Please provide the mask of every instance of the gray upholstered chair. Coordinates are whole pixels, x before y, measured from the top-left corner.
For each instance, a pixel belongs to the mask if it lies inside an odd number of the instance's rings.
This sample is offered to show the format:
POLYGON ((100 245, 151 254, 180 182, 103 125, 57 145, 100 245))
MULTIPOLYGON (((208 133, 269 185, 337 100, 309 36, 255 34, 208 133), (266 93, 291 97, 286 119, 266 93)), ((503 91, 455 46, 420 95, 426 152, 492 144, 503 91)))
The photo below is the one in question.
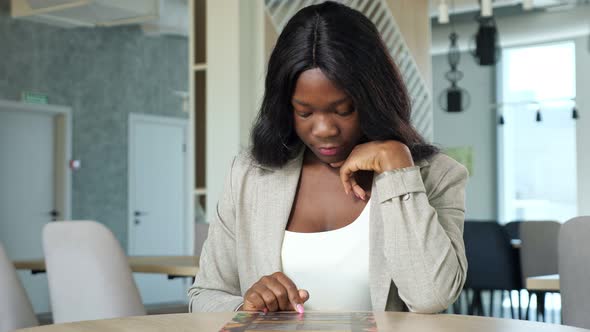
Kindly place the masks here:
MULTIPOLYGON (((519 224, 519 231, 521 242, 520 252, 521 270, 523 285, 526 285, 526 278, 534 276, 558 274, 558 237, 561 224, 555 221, 527 221, 519 224)), ((537 320, 540 313, 545 321, 545 292, 536 291, 529 295, 535 294, 537 301, 537 320)), ((530 301, 532 296, 529 296, 529 300, 527 306, 526 319, 528 319, 530 301)))
POLYGON ((54 323, 143 315, 146 314, 139 292, 132 275, 126 256, 116 238, 104 225, 93 221, 65 221, 46 224, 43 230, 43 244, 54 323))
POLYGON ((572 218, 561 226, 558 249, 558 267, 560 278, 560 287, 562 299, 562 315, 564 324, 583 328, 590 329, 590 237, 590 216, 572 218))
POLYGON ((17 329, 35 326, 39 324, 34 312, 30 301, 19 279, 12 262, 8 257, 1 243, 0 244, 0 293, 2 294, 0 297, 0 332, 11 331, 17 329))
POLYGON ((200 256, 201 254, 202 248, 205 241, 208 235, 209 225, 209 223, 201 222, 195 222, 194 227, 195 227, 194 248, 194 255, 196 256, 200 256))

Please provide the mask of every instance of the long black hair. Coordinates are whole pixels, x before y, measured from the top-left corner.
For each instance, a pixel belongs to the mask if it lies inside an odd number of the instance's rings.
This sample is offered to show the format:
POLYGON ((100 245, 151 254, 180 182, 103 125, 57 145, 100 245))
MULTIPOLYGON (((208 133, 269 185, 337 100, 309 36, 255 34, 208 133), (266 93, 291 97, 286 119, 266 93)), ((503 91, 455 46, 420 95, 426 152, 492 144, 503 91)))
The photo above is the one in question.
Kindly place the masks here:
POLYGON ((350 96, 358 113, 364 141, 387 140, 397 140, 408 146, 415 162, 439 152, 437 148, 427 143, 410 123, 411 102, 401 75, 383 42, 375 25, 361 13, 342 4, 328 1, 323 3, 306 7, 297 12, 289 21, 279 36, 269 60, 265 85, 265 92, 260 111, 251 133, 253 158, 259 163, 268 166, 281 166, 296 156, 303 144, 295 132, 291 100, 297 80, 302 72, 318 67, 333 84, 350 96))

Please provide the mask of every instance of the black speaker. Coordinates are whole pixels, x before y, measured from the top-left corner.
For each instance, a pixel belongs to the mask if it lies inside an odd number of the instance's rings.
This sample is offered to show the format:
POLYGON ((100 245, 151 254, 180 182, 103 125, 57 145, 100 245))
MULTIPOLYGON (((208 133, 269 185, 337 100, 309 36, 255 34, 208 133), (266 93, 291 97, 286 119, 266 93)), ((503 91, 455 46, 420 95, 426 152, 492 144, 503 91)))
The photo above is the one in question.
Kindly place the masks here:
POLYGON ((497 30, 495 26, 480 26, 477 33, 476 38, 476 46, 475 55, 479 60, 479 65, 494 65, 496 61, 496 46, 497 30))
POLYGON ((447 90, 447 112, 461 112, 462 110, 462 95, 461 90, 447 90))

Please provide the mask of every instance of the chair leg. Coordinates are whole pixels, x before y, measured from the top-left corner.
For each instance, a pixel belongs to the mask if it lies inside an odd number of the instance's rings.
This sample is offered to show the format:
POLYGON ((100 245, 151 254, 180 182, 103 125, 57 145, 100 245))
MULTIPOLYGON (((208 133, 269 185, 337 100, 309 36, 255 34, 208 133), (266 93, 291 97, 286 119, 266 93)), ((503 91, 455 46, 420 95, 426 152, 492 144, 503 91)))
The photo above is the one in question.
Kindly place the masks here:
POLYGON ((471 314, 474 315, 479 315, 479 316, 483 315, 483 306, 481 293, 482 291, 478 289, 479 290, 473 290, 473 296, 471 306, 471 314))
POLYGON ((493 313, 494 307, 494 289, 490 290, 490 300, 489 315, 490 317, 494 317, 493 313))
POLYGON ((513 320, 514 318, 514 305, 512 303, 512 291, 510 290, 508 290, 508 297, 510 300, 510 314, 512 317, 513 320))
POLYGON ((471 297, 470 297, 468 292, 467 297, 467 314, 469 315, 473 315, 473 310, 475 294, 475 290, 473 288, 471 291, 471 297))
POLYGON ((535 292, 535 301, 536 305, 535 314, 535 321, 539 321, 539 307, 540 297, 540 293, 535 292))
POLYGON ((539 292, 537 298, 537 321, 540 314, 541 318, 542 316, 542 321, 545 322, 545 292, 539 292))
POLYGON ((483 305, 483 291, 480 291, 479 294, 478 298, 477 305, 479 308, 479 316, 485 316, 486 313, 485 313, 483 305))
POLYGON ((470 315, 477 315, 477 303, 479 299, 479 291, 474 289, 473 292, 471 300, 470 309, 470 315))

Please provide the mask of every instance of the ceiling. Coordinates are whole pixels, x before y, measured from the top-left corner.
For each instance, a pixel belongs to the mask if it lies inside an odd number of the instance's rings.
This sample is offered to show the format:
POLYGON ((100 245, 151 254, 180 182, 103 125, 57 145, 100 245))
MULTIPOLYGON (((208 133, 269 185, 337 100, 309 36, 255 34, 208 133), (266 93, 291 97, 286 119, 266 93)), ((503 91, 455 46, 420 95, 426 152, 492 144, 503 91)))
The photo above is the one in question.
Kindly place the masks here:
MULTIPOLYGON (((493 0, 492 3, 494 10, 494 15, 502 16, 521 15, 529 12, 548 11, 556 11, 572 9, 577 5, 586 4, 590 3, 590 0, 533 0, 533 9, 529 11, 522 10, 522 0, 493 0)), ((466 18, 470 20, 480 12, 480 0, 445 0, 449 9, 449 14, 456 21, 461 21, 466 18)), ((430 0, 430 14, 434 24, 438 17, 438 6, 441 0, 430 0)))

